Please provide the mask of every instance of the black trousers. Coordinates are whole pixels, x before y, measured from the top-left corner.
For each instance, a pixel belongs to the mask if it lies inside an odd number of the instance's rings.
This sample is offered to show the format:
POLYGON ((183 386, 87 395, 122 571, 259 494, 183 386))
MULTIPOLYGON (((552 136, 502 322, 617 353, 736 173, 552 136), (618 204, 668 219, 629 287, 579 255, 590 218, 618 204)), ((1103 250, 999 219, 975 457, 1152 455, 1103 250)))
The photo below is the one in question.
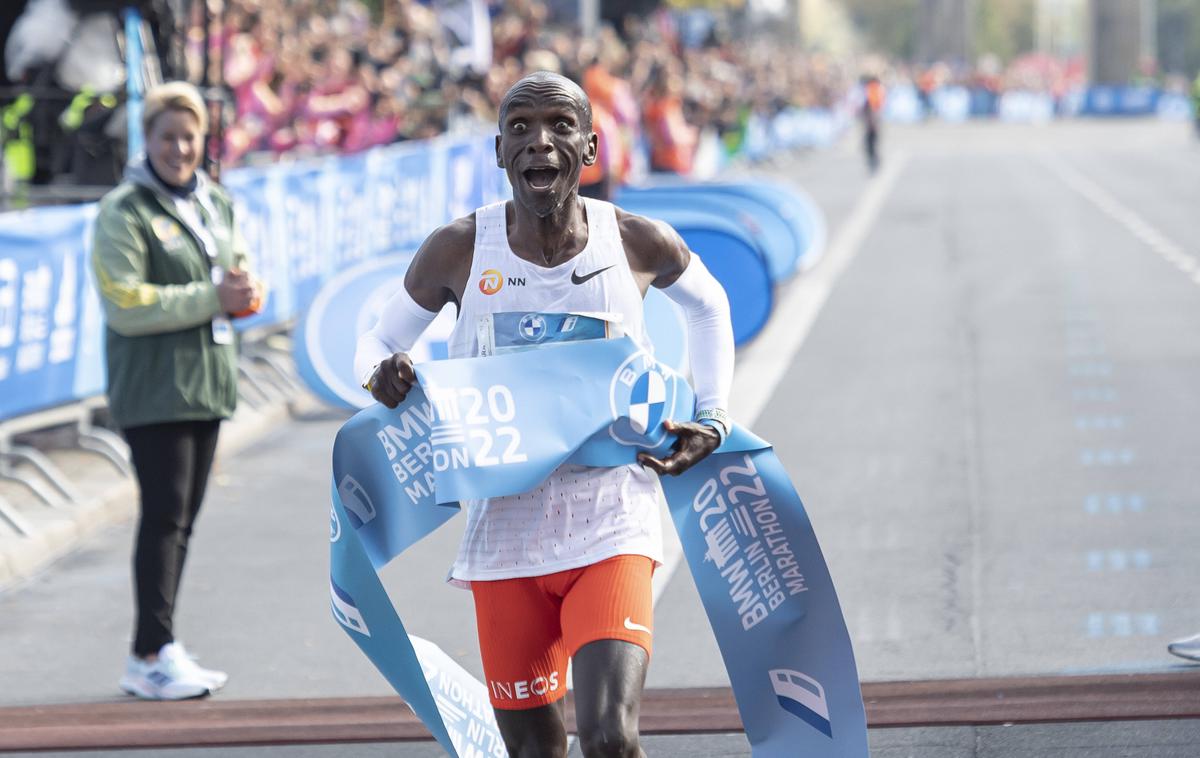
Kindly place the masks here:
POLYGON ((204 420, 163 423, 125 428, 123 433, 130 447, 140 489, 140 516, 133 557, 133 568, 136 620, 133 654, 140 657, 156 653, 164 645, 174 641, 172 622, 190 536, 203 499, 217 444, 220 420, 204 420))

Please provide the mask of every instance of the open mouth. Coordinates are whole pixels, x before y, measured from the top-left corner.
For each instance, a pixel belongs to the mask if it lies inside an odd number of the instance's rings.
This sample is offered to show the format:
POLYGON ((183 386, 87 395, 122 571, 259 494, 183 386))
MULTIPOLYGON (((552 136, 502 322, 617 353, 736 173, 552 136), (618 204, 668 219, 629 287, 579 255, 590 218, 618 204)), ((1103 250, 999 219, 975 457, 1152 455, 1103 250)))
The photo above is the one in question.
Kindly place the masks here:
POLYGON ((556 179, 559 173, 558 169, 551 167, 526 168, 522 173, 526 181, 530 187, 536 190, 544 190, 550 188, 556 179))

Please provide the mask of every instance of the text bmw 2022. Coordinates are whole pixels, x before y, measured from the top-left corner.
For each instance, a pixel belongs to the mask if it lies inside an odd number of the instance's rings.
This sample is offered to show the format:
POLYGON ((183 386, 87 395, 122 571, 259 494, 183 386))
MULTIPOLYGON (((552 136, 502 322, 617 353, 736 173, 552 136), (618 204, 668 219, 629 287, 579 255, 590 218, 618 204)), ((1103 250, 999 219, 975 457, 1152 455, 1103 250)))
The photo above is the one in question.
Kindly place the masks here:
POLYGON ((528 457, 521 449, 521 431, 511 423, 516 417, 516 404, 511 390, 505 385, 495 384, 485 390, 475 387, 441 387, 427 391, 429 399, 434 411, 435 419, 430 438, 433 446, 432 464, 436 471, 474 467, 481 468, 528 461, 528 457))

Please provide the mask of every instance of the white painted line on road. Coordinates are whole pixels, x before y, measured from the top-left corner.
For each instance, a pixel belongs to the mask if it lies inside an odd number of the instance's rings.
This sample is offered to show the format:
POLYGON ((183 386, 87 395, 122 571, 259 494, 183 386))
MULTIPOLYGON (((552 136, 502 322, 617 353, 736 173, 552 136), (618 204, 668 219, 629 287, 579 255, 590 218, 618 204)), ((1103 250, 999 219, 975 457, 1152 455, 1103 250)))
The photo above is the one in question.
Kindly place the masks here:
MULTIPOLYGON (((1136 212, 1119 201, 1099 184, 1088 178, 1061 159, 1047 151, 1041 154, 1042 163, 1069 187, 1085 198, 1166 260, 1176 265, 1184 274, 1192 274, 1200 268, 1200 263, 1182 247, 1152 225, 1136 212)), ((1200 284, 1200 276, 1192 275, 1193 282, 1200 284)))
MULTIPOLYGON (((738 353, 729 411, 735 423, 753 427, 804 341, 842 272, 853 259, 878 216, 884 202, 909 159, 908 153, 898 151, 881 172, 873 177, 832 243, 816 265, 780 290, 772 315, 765 328, 751 344, 738 353)), ((664 524, 664 563, 654 574, 652 582, 653 600, 657 603, 682 559, 682 548, 668 517, 664 524)))
POLYGON ((898 153, 871 182, 821 260, 813 269, 783 288, 770 320, 760 335, 738 355, 738 368, 731 394, 731 414, 736 423, 751 425, 757 420, 806 338, 838 279, 855 256, 875 222, 884 203, 908 161, 908 153, 898 153))

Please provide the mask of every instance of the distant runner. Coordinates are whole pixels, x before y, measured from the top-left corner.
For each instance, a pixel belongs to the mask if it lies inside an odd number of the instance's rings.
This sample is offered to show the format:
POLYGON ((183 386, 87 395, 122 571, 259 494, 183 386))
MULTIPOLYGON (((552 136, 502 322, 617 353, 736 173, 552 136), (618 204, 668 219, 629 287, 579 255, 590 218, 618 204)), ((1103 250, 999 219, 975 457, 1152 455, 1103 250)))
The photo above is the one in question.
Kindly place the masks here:
POLYGON ((863 122, 864 134, 864 148, 868 166, 872 172, 878 171, 880 161, 878 145, 880 125, 885 97, 884 86, 877 76, 872 75, 864 78, 863 85, 863 101, 860 113, 863 122))
POLYGON ((713 452, 731 429, 726 406, 733 372, 734 341, 725 291, 670 227, 578 195, 580 172, 598 159, 590 103, 581 88, 564 77, 540 71, 515 83, 501 103, 496 154, 513 187, 514 201, 486 206, 435 231, 419 249, 401 289, 389 300, 376 327, 359 339, 354 367, 374 397, 391 409, 399 405, 417 380, 408 352, 443 305, 454 302, 459 315, 448 346, 451 359, 479 355, 476 325, 480 316, 501 312, 595 311, 619 315, 624 332, 648 351, 652 349, 643 324, 642 300, 651 285, 660 288, 686 311, 698 410, 694 422, 665 424, 678 438, 673 454, 661 460, 640 452, 637 464, 608 469, 563 465, 535 490, 520 495, 465 502, 468 521, 450 581, 473 590, 486 685, 511 756, 566 756, 567 746, 563 704, 568 658, 572 658, 578 733, 584 756, 642 756, 637 730, 641 696, 652 645, 651 574, 663 558, 656 474, 680 474, 713 452))

